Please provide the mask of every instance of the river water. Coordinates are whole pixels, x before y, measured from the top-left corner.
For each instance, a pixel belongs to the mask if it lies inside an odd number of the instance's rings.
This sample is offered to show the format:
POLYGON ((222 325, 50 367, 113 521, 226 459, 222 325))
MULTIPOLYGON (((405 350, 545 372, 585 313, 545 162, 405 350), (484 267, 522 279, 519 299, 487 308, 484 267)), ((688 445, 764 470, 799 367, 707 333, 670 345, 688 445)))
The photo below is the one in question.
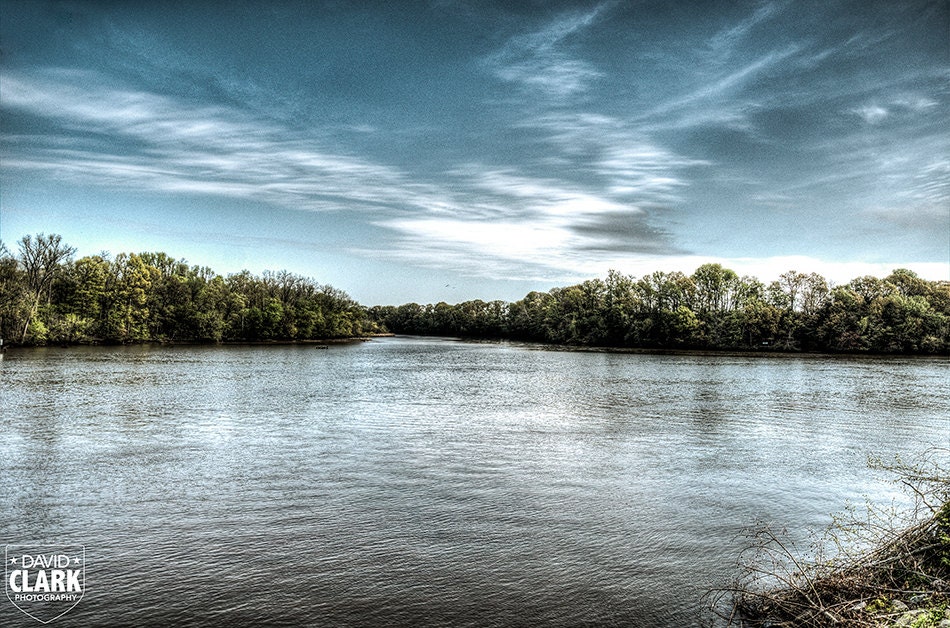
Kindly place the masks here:
MULTIPOLYGON (((893 482, 867 466, 868 455, 915 457, 930 445, 949 445, 950 383, 946 359, 715 355, 665 355, 549 350, 534 346, 413 338, 389 338, 319 349, 312 346, 138 347, 11 350, 0 364, 0 542, 85 545, 85 597, 55 626, 700 626, 700 596, 731 577, 746 529, 760 521, 788 528, 791 539, 807 545, 808 531, 821 529, 849 502, 887 502, 896 495, 893 482)), ((0 599, 0 626, 37 625, 5 599, 0 599)))

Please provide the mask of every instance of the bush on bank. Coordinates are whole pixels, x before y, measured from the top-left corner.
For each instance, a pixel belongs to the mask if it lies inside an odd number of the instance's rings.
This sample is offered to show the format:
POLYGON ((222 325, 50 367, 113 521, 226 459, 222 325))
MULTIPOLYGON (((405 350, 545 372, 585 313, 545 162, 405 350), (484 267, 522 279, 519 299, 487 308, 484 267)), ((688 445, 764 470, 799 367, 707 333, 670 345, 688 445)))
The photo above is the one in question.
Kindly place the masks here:
POLYGON ((908 628, 950 628, 950 482, 945 459, 950 450, 936 448, 929 451, 918 465, 899 463, 886 467, 911 494, 914 506, 902 522, 871 507, 864 513, 853 512, 833 525, 817 548, 836 547, 835 555, 827 558, 821 548, 808 560, 778 534, 766 529, 758 530, 748 556, 741 561, 739 574, 732 584, 711 594, 711 609, 730 626, 753 628, 807 627, 874 628, 889 626, 908 628))

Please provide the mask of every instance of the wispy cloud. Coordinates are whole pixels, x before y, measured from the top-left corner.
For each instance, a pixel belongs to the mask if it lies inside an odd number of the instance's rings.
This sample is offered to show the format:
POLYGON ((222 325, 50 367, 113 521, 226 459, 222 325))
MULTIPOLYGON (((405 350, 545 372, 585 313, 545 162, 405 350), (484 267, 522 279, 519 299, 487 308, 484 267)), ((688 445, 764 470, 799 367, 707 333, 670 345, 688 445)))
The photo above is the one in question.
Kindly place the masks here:
POLYGON ((473 221, 447 218, 409 219, 388 221, 384 226, 402 232, 405 246, 384 254, 392 258, 438 268, 450 268, 466 274, 496 279, 558 280, 602 274, 611 268, 630 268, 636 260, 652 259, 655 268, 672 254, 680 252, 665 246, 662 234, 653 233, 639 221, 642 217, 634 212, 631 217, 617 214, 564 217, 551 216, 541 219, 501 219, 494 221, 473 221), (637 242, 629 236, 639 231, 643 241, 637 242), (626 230, 623 239, 615 239, 620 233, 617 229, 626 230), (617 225, 604 221, 615 220, 617 225))
MULTIPOLYGON (((779 275, 790 270, 819 273, 834 283, 845 283, 856 277, 867 275, 882 277, 894 270, 894 263, 867 261, 842 261, 829 257, 802 255, 782 255, 755 257, 734 257, 691 254, 687 252, 665 250, 657 254, 647 250, 631 257, 626 249, 596 251, 595 255, 585 249, 583 238, 556 228, 540 228, 535 224, 516 221, 503 221, 495 223, 474 223, 453 220, 437 221, 419 221, 408 220, 388 225, 403 231, 405 243, 412 243, 415 248, 401 247, 385 253, 389 259, 442 269, 451 269, 468 275, 498 280, 514 279, 557 284, 604 276, 612 269, 633 275, 645 275, 659 270, 689 274, 703 264, 718 263, 743 275, 753 276, 766 282, 778 279, 779 275), (518 268, 517 274, 511 274, 514 267, 518 268)), ((925 277, 947 277, 947 263, 919 261, 911 254, 900 262, 900 267, 908 268, 925 277)), ((379 251, 366 251, 366 254, 379 255, 379 251)))
POLYGON ((780 14, 786 3, 768 2, 762 2, 751 14, 737 23, 728 25, 715 34, 707 43, 708 49, 713 52, 715 62, 725 62, 730 57, 734 55, 738 46, 761 24, 780 14))
POLYGON ((899 41, 906 23, 895 26, 867 23, 857 18, 851 36, 842 40, 840 27, 827 23, 827 16, 836 14, 834 8, 813 10, 785 1, 762 1, 744 17, 723 25, 704 45, 682 51, 673 49, 666 60, 670 75, 663 99, 646 99, 636 119, 642 129, 660 132, 676 132, 711 127, 734 130, 755 138, 770 139, 757 125, 758 118, 768 114, 796 109, 813 116, 812 123, 820 126, 830 115, 843 110, 871 125, 882 123, 897 114, 925 111, 937 105, 930 87, 946 81, 946 75, 936 77, 931 63, 896 71, 891 68, 869 71, 866 60, 888 54, 884 48, 899 41), (814 26, 808 31, 800 29, 794 37, 787 25, 801 22, 814 26))
POLYGON ((721 71, 701 76, 701 80, 685 84, 680 94, 665 102, 661 103, 639 116, 639 122, 646 128, 657 130, 674 130, 711 125, 735 128, 749 129, 748 114, 757 110, 760 102, 769 99, 770 95, 766 93, 751 95, 746 92, 750 84, 774 72, 801 51, 799 45, 790 45, 781 49, 769 51, 753 60, 744 60, 742 65, 737 67, 730 66, 721 71))
POLYGON ((866 122, 870 124, 876 124, 886 119, 889 113, 887 109, 878 105, 864 105, 853 111, 866 122))
POLYGON ((461 271, 480 275, 500 268, 507 277, 530 268, 561 272, 590 256, 680 253, 666 232, 654 226, 655 212, 685 184, 675 171, 698 164, 651 144, 616 119, 591 115, 542 117, 530 123, 548 150, 564 161, 560 177, 531 175, 531 163, 503 166, 470 163, 449 168, 438 181, 426 179, 327 145, 319 138, 304 138, 273 121, 256 118, 237 108, 199 106, 149 92, 109 87, 95 74, 57 71, 31 76, 10 73, 3 77, 3 107, 45 119, 50 130, 5 138, 4 163, 6 168, 37 171, 61 180, 127 189, 144 189, 182 195, 211 195, 250 200, 305 211, 346 211, 366 214, 363 221, 394 233, 389 249, 378 254, 440 265, 456 263, 461 271))
POLYGON ((471 186, 467 195, 473 200, 453 212, 440 215, 431 213, 414 217, 382 220, 375 224, 401 233, 401 246, 385 255, 437 267, 450 266, 468 274, 505 278, 519 277, 548 278, 584 267, 601 266, 604 259, 645 255, 668 255, 682 252, 671 240, 670 234, 654 226, 655 217, 651 211, 584 187, 507 171, 494 170, 476 165, 470 165, 456 174, 471 186))
POLYGON ((498 278, 561 278, 600 274, 612 266, 626 272, 692 268, 710 259, 692 253, 723 251, 800 252, 817 259, 820 246, 837 247, 833 255, 870 260, 887 229, 900 232, 932 261, 949 202, 946 67, 924 58, 938 49, 922 20, 941 11, 928 7, 929 14, 911 19, 899 6, 881 8, 891 20, 876 20, 853 11, 860 3, 807 6, 786 0, 766 0, 720 7, 605 2, 576 11, 541 2, 509 11, 418 11, 397 24, 382 12, 312 12, 310 25, 335 31, 364 56, 358 61, 339 46, 300 40, 308 30, 278 19, 287 32, 240 73, 232 60, 245 47, 213 43, 181 53, 185 31, 172 36, 148 20, 127 20, 102 10, 99 37, 72 38, 77 60, 59 60, 83 71, 4 65, 0 93, 5 126, 1 151, 4 182, 59 181, 112 189, 158 191, 172 213, 194 211, 199 196, 239 199, 243 206, 341 214, 323 222, 340 224, 339 248, 362 255, 498 278), (837 245, 858 232, 864 240, 837 245))
POLYGON ((317 138, 303 138, 274 123, 256 119, 236 109, 192 105, 158 94, 105 87, 96 74, 55 71, 39 78, 8 74, 3 77, 2 106, 47 119, 62 129, 57 133, 6 137, 4 167, 40 170, 58 178, 157 191, 198 193, 252 199, 300 210, 324 211, 337 210, 427 209, 443 202, 439 190, 412 181, 397 169, 323 146, 317 138))
POLYGON ((518 268, 536 278, 570 275, 581 269, 600 269, 639 258, 680 255, 686 252, 658 222, 671 205, 680 201, 678 192, 689 185, 682 171, 707 166, 706 162, 681 157, 654 144, 616 118, 594 115, 549 114, 520 124, 538 132, 543 162, 500 167, 474 163, 456 168, 453 173, 459 183, 452 188, 466 190, 465 212, 386 220, 376 224, 400 232, 403 242, 396 256, 435 266, 456 265, 464 272, 505 278, 518 268), (557 178, 529 173, 530 169, 561 174, 557 178))
POLYGON ((590 11, 581 13, 570 13, 559 17, 539 30, 513 37, 498 51, 485 59, 486 64, 497 77, 548 97, 564 98, 584 91, 591 82, 603 74, 592 64, 571 54, 568 39, 590 27, 605 9, 606 5, 600 5, 590 11))
POLYGON ((928 113, 938 107, 939 103, 932 98, 920 94, 899 92, 883 103, 878 99, 861 105, 851 110, 855 114, 869 124, 874 125, 878 124, 893 116, 904 117, 928 113))
POLYGON ((710 165, 704 160, 681 156, 657 143, 630 123, 614 117, 587 113, 550 112, 522 122, 523 126, 539 130, 544 133, 542 141, 554 149, 567 164, 566 171, 591 175, 598 179, 599 187, 612 197, 623 198, 639 203, 670 203, 680 200, 676 191, 689 183, 683 173, 692 168, 710 165))

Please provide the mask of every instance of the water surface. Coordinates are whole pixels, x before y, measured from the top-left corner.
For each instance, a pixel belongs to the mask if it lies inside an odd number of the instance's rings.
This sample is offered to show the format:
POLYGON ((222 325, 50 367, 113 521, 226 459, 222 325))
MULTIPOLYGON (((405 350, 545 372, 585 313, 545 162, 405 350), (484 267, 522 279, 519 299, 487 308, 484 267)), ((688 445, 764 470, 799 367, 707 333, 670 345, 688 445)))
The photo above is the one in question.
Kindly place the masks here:
MULTIPOLYGON (((81 543, 87 547, 87 592, 78 606, 56 622, 57 626, 283 625, 290 626, 698 626, 700 594, 729 578, 747 526, 765 520, 803 541, 850 501, 889 501, 895 487, 865 465, 868 455, 913 457, 931 444, 947 445, 950 390, 945 359, 792 356, 658 355, 543 350, 539 347, 395 337, 316 350, 313 346, 144 347, 13 350, 0 363, 0 541, 7 543, 81 543)), ((35 623, 2 599, 0 625, 25 626, 35 623)))

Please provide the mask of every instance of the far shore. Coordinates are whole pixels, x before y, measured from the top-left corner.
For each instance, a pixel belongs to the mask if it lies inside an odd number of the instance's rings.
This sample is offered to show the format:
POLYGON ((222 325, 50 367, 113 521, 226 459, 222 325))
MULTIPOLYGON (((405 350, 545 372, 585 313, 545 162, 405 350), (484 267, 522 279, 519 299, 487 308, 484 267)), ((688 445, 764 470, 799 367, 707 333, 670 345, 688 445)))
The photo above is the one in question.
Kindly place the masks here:
POLYGON ((863 351, 859 352, 831 352, 777 348, 757 349, 711 349, 644 347, 622 347, 556 344, 528 341, 491 338, 471 338, 452 336, 434 336, 407 334, 380 334, 387 337, 424 338, 476 344, 490 344, 509 345, 542 350, 590 353, 606 353, 627 354, 724 357, 821 357, 846 358, 946 358, 948 354, 929 354, 863 351))
POLYGON ((294 345, 314 345, 318 346, 347 344, 370 341, 375 338, 396 336, 391 333, 375 333, 346 338, 306 339, 295 340, 291 339, 257 340, 231 340, 216 342, 209 342, 178 340, 154 340, 131 343, 122 343, 95 341, 64 343, 56 343, 41 345, 6 343, 2 344, 4 350, 12 348, 21 349, 87 347, 154 346, 243 346, 294 345))
POLYGON ((762 358, 766 357, 861 358, 946 358, 945 354, 890 353, 876 352, 827 352, 779 348, 757 349, 711 349, 644 347, 621 347, 554 344, 506 339, 472 338, 449 336, 402 334, 381 332, 346 338, 309 339, 233 340, 210 342, 179 340, 155 340, 132 343, 115 343, 94 341, 40 345, 3 344, 2 349, 21 349, 93 347, 152 346, 160 347, 221 346, 304 346, 327 347, 331 345, 344 345, 370 341, 379 338, 415 338, 477 344, 509 345, 538 350, 590 353, 716 357, 743 357, 762 358))

